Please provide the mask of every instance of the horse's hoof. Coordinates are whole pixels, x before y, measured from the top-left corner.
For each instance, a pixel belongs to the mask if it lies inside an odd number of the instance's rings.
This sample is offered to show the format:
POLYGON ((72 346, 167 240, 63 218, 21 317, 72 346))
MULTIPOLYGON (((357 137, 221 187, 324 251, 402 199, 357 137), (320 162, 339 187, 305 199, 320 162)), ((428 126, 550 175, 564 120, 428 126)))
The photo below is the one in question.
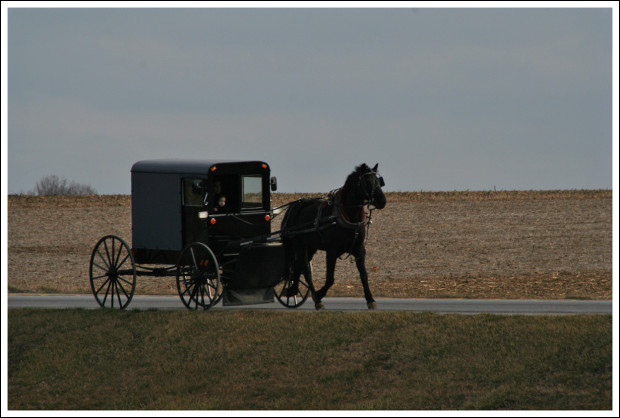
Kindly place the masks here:
POLYGON ((373 310, 377 308, 377 306, 376 302, 373 301, 373 302, 368 303, 367 305, 369 310, 373 310))
POLYGON ((324 308, 324 304, 322 302, 319 302, 315 303, 315 309, 318 310, 322 310, 324 308))

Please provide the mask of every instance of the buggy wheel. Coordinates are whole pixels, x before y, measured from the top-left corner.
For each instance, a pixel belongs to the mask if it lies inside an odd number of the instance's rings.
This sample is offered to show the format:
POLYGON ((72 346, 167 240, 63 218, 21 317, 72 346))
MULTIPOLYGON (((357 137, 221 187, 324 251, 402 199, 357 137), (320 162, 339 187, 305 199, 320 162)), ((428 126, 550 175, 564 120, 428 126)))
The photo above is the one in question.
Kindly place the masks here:
MULTIPOLYGON (((274 292, 277 299, 281 304, 289 308, 296 308, 302 305, 309 296, 310 290, 308 283, 303 275, 300 275, 297 288, 295 290, 294 282, 291 277, 293 272, 289 272, 274 288, 274 292)), ((312 268, 310 263, 310 272, 312 268)))
POLYGON ((178 260, 176 277, 178 293, 184 305, 189 309, 197 309, 200 307, 206 310, 214 305, 219 301, 221 288, 220 271, 217 260, 212 251, 204 243, 196 242, 187 246, 181 253, 178 260))
POLYGON ((128 244, 122 239, 113 235, 109 235, 100 239, 93 250, 90 261, 90 282, 92 291, 96 300, 101 307, 117 308, 124 309, 130 302, 134 294, 136 283, 136 270, 134 257, 128 244))

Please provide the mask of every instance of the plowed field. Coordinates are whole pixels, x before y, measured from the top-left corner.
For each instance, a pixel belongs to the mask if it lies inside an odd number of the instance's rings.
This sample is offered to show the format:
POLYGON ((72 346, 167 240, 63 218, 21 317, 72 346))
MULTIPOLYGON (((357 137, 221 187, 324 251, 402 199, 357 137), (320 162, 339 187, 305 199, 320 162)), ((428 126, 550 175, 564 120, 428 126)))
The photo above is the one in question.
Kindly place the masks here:
MULTIPOLYGON (((491 298, 571 298, 612 299, 612 193, 608 190, 597 191, 402 193, 387 193, 388 204, 384 210, 374 212, 367 242, 367 265, 374 297, 438 298, 442 297, 491 298)), ((101 237, 108 234, 118 235, 131 245, 131 212, 129 195, 60 197, 50 196, 8 196, 8 284, 10 292, 90 293, 88 270, 91 251, 101 237)), ((335 284, 328 296, 364 296, 354 263, 344 260, 337 263, 335 284)), ((158 278, 139 276, 135 294, 176 294, 175 277, 158 278)), ((324 256, 320 252, 313 260, 314 275, 319 286, 324 280, 324 256)), ((275 194, 274 207, 298 198, 303 195, 275 194)), ((281 216, 274 221, 273 230, 277 229, 281 216)))

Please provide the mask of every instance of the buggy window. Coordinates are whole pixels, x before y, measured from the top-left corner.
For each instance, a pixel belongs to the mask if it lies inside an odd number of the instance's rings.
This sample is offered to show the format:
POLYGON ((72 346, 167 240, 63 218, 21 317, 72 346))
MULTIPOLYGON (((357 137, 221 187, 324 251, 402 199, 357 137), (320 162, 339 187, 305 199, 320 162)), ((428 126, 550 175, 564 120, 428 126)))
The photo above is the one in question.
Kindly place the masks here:
POLYGON ((205 203, 205 196, 206 192, 205 181, 201 179, 183 179, 183 206, 203 206, 205 203))
POLYGON ((262 177, 260 176, 242 176, 242 209, 258 209, 262 208, 263 204, 262 177))

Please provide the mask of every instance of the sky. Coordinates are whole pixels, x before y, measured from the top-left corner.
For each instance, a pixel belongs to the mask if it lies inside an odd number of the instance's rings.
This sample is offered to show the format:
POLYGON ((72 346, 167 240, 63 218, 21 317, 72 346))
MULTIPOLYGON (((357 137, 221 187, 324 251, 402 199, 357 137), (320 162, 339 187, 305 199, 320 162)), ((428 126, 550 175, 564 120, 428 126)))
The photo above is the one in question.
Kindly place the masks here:
POLYGON ((39 179, 52 174, 92 187, 102 194, 131 194, 130 169, 136 161, 155 158, 262 160, 268 162, 282 192, 324 192, 342 186, 347 175, 360 163, 377 164, 389 191, 612 189, 613 107, 613 46, 612 1, 586 8, 475 8, 430 7, 354 8, 249 8, 239 7, 95 8, 15 7, 9 2, 6 15, 6 58, 2 63, 8 89, 3 114, 3 144, 7 149, 8 194, 31 192, 39 179))

